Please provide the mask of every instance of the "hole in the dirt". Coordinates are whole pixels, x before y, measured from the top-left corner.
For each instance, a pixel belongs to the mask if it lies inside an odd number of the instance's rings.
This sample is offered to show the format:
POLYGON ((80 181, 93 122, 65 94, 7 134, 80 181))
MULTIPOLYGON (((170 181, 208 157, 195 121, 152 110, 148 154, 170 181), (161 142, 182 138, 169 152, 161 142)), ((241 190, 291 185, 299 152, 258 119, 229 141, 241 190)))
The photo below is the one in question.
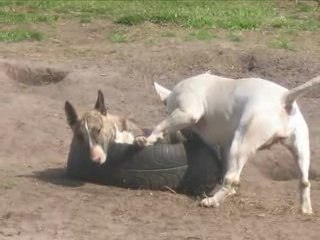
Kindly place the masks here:
MULTIPOLYGON (((275 163, 274 166, 267 169, 260 169, 260 171, 268 178, 277 181, 287 181, 295 179, 299 179, 300 175, 298 171, 298 169, 294 169, 291 167, 287 168, 287 166, 281 166, 277 164, 279 163, 275 163)), ((316 170, 312 169, 310 169, 309 174, 309 179, 312 180, 319 180, 320 176, 318 172, 316 170)))
POLYGON ((5 62, 7 63, 2 64, 2 67, 0 64, 0 68, 3 67, 5 72, 10 79, 20 82, 24 84, 35 86, 39 86, 44 85, 61 82, 61 81, 65 79, 69 72, 67 71, 59 70, 47 67, 27 66, 29 65, 23 64, 11 63, 5 62))
POLYGON ((274 163, 270 163, 270 164, 268 167, 260 168, 260 171, 267 177, 273 180, 278 181, 286 181, 294 179, 298 179, 299 175, 296 169, 295 169, 291 166, 284 166, 280 164, 276 161, 272 162, 274 163))
POLYGON ((254 55, 248 54, 250 55, 245 55, 240 57, 241 62, 242 66, 243 69, 247 71, 252 72, 257 66, 257 61, 254 55))

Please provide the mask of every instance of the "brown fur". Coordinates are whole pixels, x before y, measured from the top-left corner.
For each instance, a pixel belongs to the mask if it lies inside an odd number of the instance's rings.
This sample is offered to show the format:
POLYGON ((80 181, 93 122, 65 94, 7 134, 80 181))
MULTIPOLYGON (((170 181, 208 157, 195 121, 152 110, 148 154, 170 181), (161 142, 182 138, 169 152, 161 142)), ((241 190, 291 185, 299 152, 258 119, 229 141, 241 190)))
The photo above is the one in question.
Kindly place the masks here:
POLYGON ((86 120, 88 127, 92 134, 95 139, 102 138, 106 138, 109 142, 114 140, 116 136, 115 135, 117 130, 121 132, 126 131, 131 132, 133 136, 144 135, 143 131, 135 124, 129 120, 125 118, 118 116, 110 114, 108 113, 105 117, 96 110, 92 110, 85 113, 80 121, 80 125, 83 129, 86 120))

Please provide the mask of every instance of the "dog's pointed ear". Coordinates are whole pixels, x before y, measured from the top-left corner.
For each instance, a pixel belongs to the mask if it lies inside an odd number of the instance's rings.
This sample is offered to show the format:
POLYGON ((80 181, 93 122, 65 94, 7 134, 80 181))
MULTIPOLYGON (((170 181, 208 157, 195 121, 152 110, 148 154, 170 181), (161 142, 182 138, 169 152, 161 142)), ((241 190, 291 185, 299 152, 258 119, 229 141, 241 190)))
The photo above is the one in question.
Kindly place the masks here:
POLYGON ((79 119, 76 111, 72 104, 68 101, 66 101, 65 104, 65 112, 67 120, 68 123, 71 128, 73 128, 76 123, 77 123, 79 119))
POLYGON ((106 116, 107 114, 107 110, 104 100, 104 96, 101 90, 98 90, 98 97, 95 105, 95 109, 101 113, 102 115, 106 116))
POLYGON ((154 82, 154 86, 157 93, 160 97, 161 101, 165 103, 167 98, 171 93, 172 92, 168 89, 162 86, 156 82, 154 82))

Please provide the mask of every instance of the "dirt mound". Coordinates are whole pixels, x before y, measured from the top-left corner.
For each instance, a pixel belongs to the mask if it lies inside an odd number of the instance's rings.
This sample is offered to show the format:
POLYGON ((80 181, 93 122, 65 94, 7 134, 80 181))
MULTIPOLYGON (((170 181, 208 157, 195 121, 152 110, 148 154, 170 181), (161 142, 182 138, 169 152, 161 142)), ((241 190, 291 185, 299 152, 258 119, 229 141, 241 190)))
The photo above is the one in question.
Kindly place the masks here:
MULTIPOLYGON (((295 179, 299 179, 300 175, 297 164, 294 160, 290 153, 283 147, 279 146, 275 146, 269 151, 265 151, 258 153, 256 158, 253 162, 254 164, 264 176, 270 179, 277 181, 287 181, 295 179)), ((309 171, 310 179, 315 180, 320 180, 320 173, 318 168, 312 166, 309 171)))

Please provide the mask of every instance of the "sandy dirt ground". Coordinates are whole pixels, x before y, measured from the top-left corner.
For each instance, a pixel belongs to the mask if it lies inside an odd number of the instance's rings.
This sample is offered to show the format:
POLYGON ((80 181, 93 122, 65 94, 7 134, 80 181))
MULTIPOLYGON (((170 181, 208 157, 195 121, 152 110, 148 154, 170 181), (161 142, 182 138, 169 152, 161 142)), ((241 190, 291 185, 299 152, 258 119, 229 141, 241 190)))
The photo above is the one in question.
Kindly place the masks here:
POLYGON ((297 51, 274 50, 259 44, 265 38, 260 34, 248 34, 246 42, 232 43, 221 40, 204 42, 164 39, 152 45, 144 42, 114 43, 107 42, 99 33, 100 29, 106 30, 108 26, 96 24, 81 26, 77 23, 71 22, 60 25, 55 37, 42 42, 0 44, 1 61, 0 70, 0 239, 38 240, 49 239, 74 240, 97 239, 138 239, 223 239, 227 240, 250 239, 287 239, 319 239, 320 235, 320 100, 320 90, 313 92, 298 102, 310 128, 311 152, 312 201, 315 214, 311 216, 302 216, 299 211, 297 172, 292 158, 284 148, 276 146, 269 151, 261 152, 245 166, 239 193, 229 199, 217 209, 206 209, 198 206, 198 201, 187 196, 168 192, 141 190, 132 190, 75 181, 65 178, 64 172, 68 150, 71 139, 71 132, 66 123, 63 107, 67 98, 79 109, 85 110, 93 107, 98 88, 102 90, 112 113, 129 116, 144 126, 151 126, 159 121, 166 114, 152 87, 152 82, 156 80, 169 87, 186 77, 209 70, 216 74, 233 77, 257 76, 266 78, 288 87, 293 87, 315 76, 320 73, 320 61, 316 51, 320 45, 310 45, 310 39, 301 37, 301 45, 307 48, 297 51), (50 67, 52 72, 59 69, 58 79, 26 79, 27 73, 17 77, 5 73, 3 65, 11 61, 27 64, 33 68, 50 67))

